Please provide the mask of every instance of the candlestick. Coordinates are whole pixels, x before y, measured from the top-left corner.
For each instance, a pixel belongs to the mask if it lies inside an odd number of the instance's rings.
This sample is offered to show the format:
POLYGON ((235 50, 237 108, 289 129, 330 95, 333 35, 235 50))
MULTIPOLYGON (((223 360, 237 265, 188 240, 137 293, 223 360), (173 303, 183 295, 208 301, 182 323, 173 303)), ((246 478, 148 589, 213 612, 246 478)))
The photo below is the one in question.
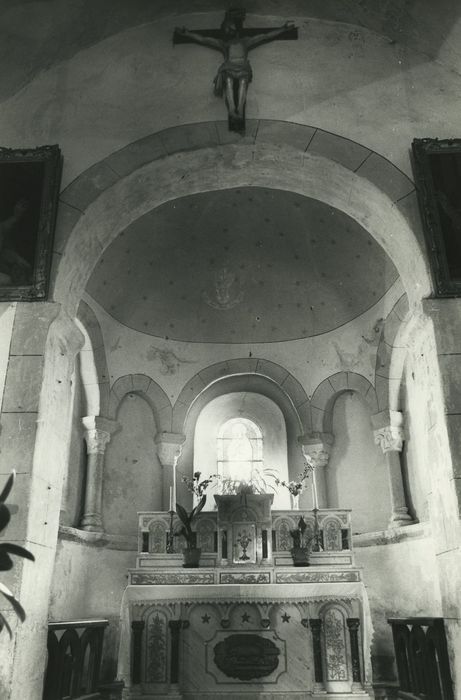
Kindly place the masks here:
POLYGON ((314 472, 312 475, 312 487, 313 505, 313 509, 316 510, 318 509, 318 499, 316 483, 315 474, 314 472))
POLYGON ((169 510, 170 512, 175 510, 174 507, 173 486, 170 486, 169 491, 169 510))

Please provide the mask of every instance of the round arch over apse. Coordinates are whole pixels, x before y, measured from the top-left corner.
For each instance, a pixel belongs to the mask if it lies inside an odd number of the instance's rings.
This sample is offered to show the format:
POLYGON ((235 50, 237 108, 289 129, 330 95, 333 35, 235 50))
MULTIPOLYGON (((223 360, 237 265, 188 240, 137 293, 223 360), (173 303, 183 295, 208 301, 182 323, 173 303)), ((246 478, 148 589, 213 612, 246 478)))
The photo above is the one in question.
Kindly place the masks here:
POLYGON ((203 406, 218 395, 238 391, 247 391, 260 393, 273 400, 280 408, 284 416, 286 424, 291 426, 293 434, 301 435, 310 429, 309 399, 302 386, 285 368, 273 362, 256 358, 242 358, 216 363, 197 373, 183 388, 174 405, 172 432, 186 432, 195 421, 203 406))
POLYGON ((292 123, 260 120, 248 136, 242 137, 228 132, 226 122, 209 122, 179 126, 152 135, 129 145, 88 169, 64 190, 61 196, 54 251, 52 286, 53 297, 70 316, 74 317, 89 277, 103 251, 125 228, 152 209, 176 198, 201 192, 244 186, 258 186, 295 192, 331 205, 356 220, 386 251, 400 274, 411 305, 416 305, 431 292, 430 276, 420 243, 420 226, 413 214, 416 194, 411 180, 386 159, 357 143, 315 128, 292 123))
POLYGON ((183 389, 175 404, 173 411, 173 432, 183 433, 186 437, 181 458, 186 462, 192 462, 192 448, 197 420, 202 410, 211 400, 223 395, 238 392, 245 392, 263 395, 273 401, 282 412, 286 429, 288 461, 292 468, 293 476, 302 470, 303 458, 298 438, 310 430, 311 421, 309 400, 302 387, 288 371, 275 363, 253 358, 242 359, 219 363, 208 368, 189 381, 183 389))

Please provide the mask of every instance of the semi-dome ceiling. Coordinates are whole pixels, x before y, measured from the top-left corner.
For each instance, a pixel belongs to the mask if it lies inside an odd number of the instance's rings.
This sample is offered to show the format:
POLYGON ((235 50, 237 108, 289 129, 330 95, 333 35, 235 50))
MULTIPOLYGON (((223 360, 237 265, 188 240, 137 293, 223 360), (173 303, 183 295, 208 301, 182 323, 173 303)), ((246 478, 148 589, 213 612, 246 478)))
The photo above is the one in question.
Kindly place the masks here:
POLYGON ((108 247, 89 280, 87 291, 108 313, 124 325, 144 333, 183 341, 225 343, 271 342, 295 339, 325 333, 352 320, 376 303, 397 279, 397 271, 383 250, 361 226, 341 212, 316 200, 286 191, 250 187, 204 193, 176 199, 157 208, 135 222, 108 247))

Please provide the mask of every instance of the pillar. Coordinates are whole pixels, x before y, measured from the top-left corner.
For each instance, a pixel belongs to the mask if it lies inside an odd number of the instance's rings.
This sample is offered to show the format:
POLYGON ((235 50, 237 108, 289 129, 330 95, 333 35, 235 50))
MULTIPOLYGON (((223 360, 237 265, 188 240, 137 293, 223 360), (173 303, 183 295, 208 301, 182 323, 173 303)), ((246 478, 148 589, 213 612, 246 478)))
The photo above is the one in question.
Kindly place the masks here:
POLYGON ((346 620, 349 631, 351 652, 352 674, 353 683, 361 683, 360 656, 358 634, 360 623, 359 618, 349 618, 346 620))
POLYGON ((133 620, 131 624, 132 630, 132 685, 138 685, 141 683, 142 655, 142 637, 145 625, 145 620, 133 620))
POLYGON ((169 624, 171 639, 170 666, 170 685, 177 686, 179 682, 180 670, 180 634, 183 624, 181 620, 170 620, 168 624, 169 624))
POLYGON ((408 511, 405 499, 400 457, 403 446, 404 437, 403 414, 399 411, 387 410, 372 416, 372 421, 375 428, 374 433, 375 443, 380 446, 386 458, 390 491, 391 507, 391 513, 389 527, 394 528, 411 524, 413 520, 408 511))
POLYGON ((182 446, 185 440, 185 435, 178 433, 163 432, 158 434, 155 439, 159 460, 162 466, 163 475, 162 494, 162 498, 163 510, 170 510, 170 486, 173 494, 173 508, 175 509, 176 499, 177 501, 176 466, 182 451, 182 446))
POLYGON ((326 433, 311 433, 298 438, 302 448, 303 455, 313 465, 314 469, 312 476, 313 490, 313 508, 328 508, 328 502, 326 478, 325 470, 329 461, 331 447, 334 440, 333 435, 326 433))
POLYGON ((14 634, 13 642, 5 632, 0 634, 0 698, 41 700, 46 659, 49 602, 58 537, 59 519, 65 471, 67 467, 71 432, 72 404, 72 385, 75 356, 83 344, 83 336, 69 316, 64 313, 56 303, 17 303, 12 331, 3 397, 0 442, 0 483, 4 483, 5 476, 15 466, 18 478, 7 502, 12 511, 12 517, 4 536, 6 540, 24 546, 35 555, 35 563, 16 559, 12 572, 2 572, 1 580, 10 588, 26 610, 27 617, 24 623, 19 623, 10 606, 5 605, 2 611, 7 617, 14 634))
POLYGON ((84 500, 83 513, 81 520, 81 528, 88 531, 103 532, 102 511, 103 476, 106 446, 109 442, 112 434, 121 427, 116 421, 109 420, 100 416, 87 416, 82 419, 84 430, 84 437, 87 447, 87 457, 86 484, 84 500))
POLYGON ((322 643, 321 636, 322 620, 318 618, 316 619, 310 619, 309 623, 312 631, 313 652, 314 664, 314 680, 315 684, 314 691, 317 692, 324 690, 323 666, 322 663, 322 643))

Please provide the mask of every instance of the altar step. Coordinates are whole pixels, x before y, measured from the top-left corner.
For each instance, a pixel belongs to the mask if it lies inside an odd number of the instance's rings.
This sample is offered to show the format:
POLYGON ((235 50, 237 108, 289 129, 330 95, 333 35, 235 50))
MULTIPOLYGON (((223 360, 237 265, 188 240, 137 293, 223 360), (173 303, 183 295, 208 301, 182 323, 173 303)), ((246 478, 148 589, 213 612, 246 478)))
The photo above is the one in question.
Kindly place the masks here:
POLYGON ((203 692, 178 694, 174 693, 168 694, 143 694, 127 695, 125 700, 201 700, 205 699, 212 700, 218 700, 222 698, 224 700, 366 700, 374 698, 374 694, 370 695, 364 691, 356 693, 328 693, 324 692, 318 693, 313 693, 302 691, 281 692, 253 691, 237 691, 235 692, 203 692))

